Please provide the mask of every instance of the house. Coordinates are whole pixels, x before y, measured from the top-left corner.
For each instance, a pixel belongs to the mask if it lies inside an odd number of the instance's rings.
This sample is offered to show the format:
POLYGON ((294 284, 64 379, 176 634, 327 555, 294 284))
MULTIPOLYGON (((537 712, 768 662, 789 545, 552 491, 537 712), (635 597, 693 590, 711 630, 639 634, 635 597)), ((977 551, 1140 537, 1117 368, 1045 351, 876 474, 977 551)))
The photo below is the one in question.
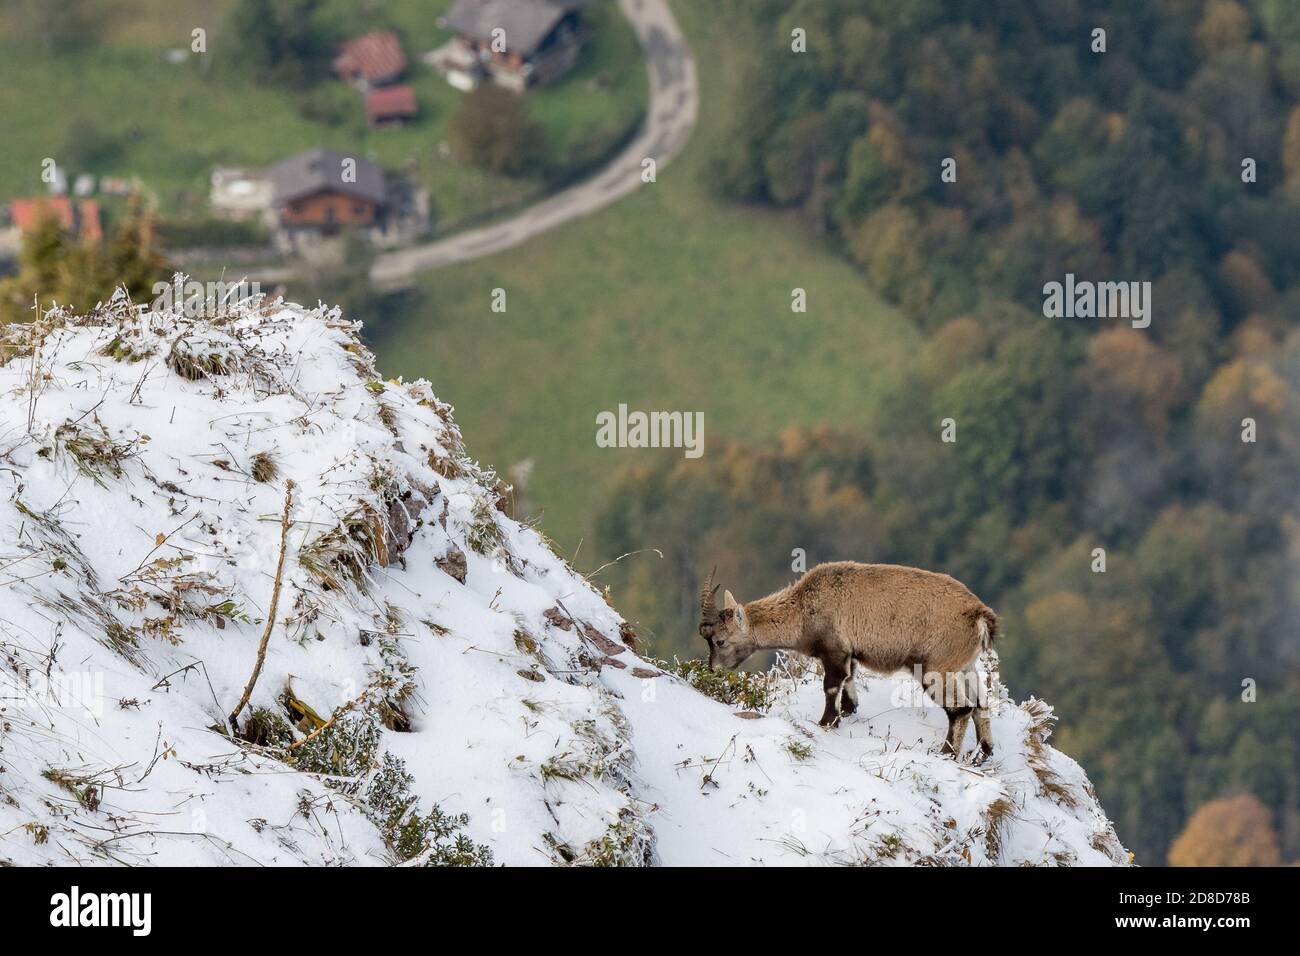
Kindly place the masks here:
POLYGON ((407 63, 398 35, 389 31, 376 31, 346 41, 331 64, 332 71, 342 79, 364 90, 394 82, 402 76, 406 69, 407 63))
POLYGON ((75 233, 86 242, 100 242, 103 237, 99 206, 95 200, 86 199, 75 203, 66 196, 58 196, 16 199, 10 203, 10 217, 14 228, 21 234, 27 233, 48 217, 56 218, 66 231, 75 233))
POLYGON ((272 184, 265 170, 236 167, 216 167, 210 175, 210 209, 215 217, 227 219, 240 220, 256 218, 272 205, 272 184))
POLYGON ((377 165, 359 157, 348 157, 327 148, 316 148, 290 158, 272 167, 269 174, 272 192, 271 203, 280 230, 290 233, 307 231, 330 236, 348 226, 369 228, 379 225, 385 211, 387 195, 383 171, 377 165))
POLYGON ((455 34, 454 40, 430 54, 430 62, 441 71, 452 85, 460 89, 472 89, 485 78, 516 92, 549 82, 573 67, 586 34, 580 11, 592 0, 457 0, 437 24, 455 34))
POLYGON ((375 129, 391 126, 399 126, 414 118, 418 111, 415 95, 411 87, 404 84, 368 90, 364 98, 364 108, 369 125, 375 129))

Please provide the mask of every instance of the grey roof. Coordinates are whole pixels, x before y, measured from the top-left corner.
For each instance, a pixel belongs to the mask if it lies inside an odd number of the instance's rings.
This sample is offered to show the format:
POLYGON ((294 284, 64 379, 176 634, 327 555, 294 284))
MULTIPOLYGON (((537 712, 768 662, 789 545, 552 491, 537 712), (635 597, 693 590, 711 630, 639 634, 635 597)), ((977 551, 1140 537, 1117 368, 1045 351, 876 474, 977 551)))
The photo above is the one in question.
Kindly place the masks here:
POLYGON ((592 0, 457 0, 443 19, 446 29, 488 43, 492 38, 492 31, 498 27, 504 30, 507 49, 527 56, 536 50, 565 15, 588 5, 592 0))
POLYGON ((383 171, 376 165, 360 157, 348 156, 330 149, 318 147, 287 159, 272 167, 269 174, 271 180, 274 204, 288 202, 328 190, 362 198, 381 205, 385 202, 386 194, 383 171), (343 180, 344 159, 355 160, 355 182, 343 180))

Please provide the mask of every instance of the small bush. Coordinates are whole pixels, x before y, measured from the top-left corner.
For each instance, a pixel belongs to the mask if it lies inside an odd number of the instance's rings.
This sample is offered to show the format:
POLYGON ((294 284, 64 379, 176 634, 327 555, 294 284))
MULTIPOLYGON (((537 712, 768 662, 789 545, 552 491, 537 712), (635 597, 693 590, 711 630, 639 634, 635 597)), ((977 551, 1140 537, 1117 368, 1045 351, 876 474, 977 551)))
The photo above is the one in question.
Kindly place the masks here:
POLYGON ((707 661, 701 659, 681 660, 675 658, 672 662, 658 661, 660 668, 683 678, 693 687, 705 695, 725 704, 739 706, 749 710, 764 711, 771 705, 772 681, 768 674, 742 671, 710 671, 707 661))
POLYGON ((462 161, 492 172, 509 175, 522 175, 538 165, 542 157, 544 146, 543 129, 529 118, 524 98, 491 84, 485 84, 463 98, 450 122, 449 140, 454 153, 462 161))
POLYGON ((256 248, 270 246, 270 238, 265 228, 255 222, 227 220, 212 218, 172 220, 163 221, 159 226, 159 237, 167 249, 185 249, 201 247, 242 248, 256 248))
POLYGON ((791 757, 797 761, 803 761, 809 759, 812 755, 813 751, 811 746, 795 737, 791 737, 784 743, 784 748, 791 757))
POLYGON ((379 754, 382 719, 376 709, 344 715, 292 754, 291 761, 298 770, 326 775, 325 786, 361 800, 362 807, 398 862, 424 855, 425 866, 485 866, 493 864, 490 848, 475 843, 460 831, 469 823, 467 815, 450 815, 435 805, 428 813, 420 813, 418 798, 410 792, 413 780, 402 760, 388 753, 379 754))
POLYGON ((369 713, 347 714, 295 750, 292 763, 301 771, 348 779, 327 782, 328 786, 354 796, 361 788, 365 776, 375 764, 381 734, 379 721, 369 713))
POLYGON ((286 748, 293 741, 293 732, 286 719, 278 713, 266 708, 257 708, 251 713, 241 736, 249 743, 267 748, 278 749, 286 748))
POLYGON ((469 823, 467 814, 449 815, 436 805, 426 814, 419 813, 418 798, 409 792, 414 778, 407 772, 403 761, 385 752, 380 767, 371 780, 365 798, 367 814, 379 829, 391 851, 399 861, 407 861, 426 853, 424 864, 428 866, 491 866, 493 861, 490 848, 476 843, 460 831, 469 823))

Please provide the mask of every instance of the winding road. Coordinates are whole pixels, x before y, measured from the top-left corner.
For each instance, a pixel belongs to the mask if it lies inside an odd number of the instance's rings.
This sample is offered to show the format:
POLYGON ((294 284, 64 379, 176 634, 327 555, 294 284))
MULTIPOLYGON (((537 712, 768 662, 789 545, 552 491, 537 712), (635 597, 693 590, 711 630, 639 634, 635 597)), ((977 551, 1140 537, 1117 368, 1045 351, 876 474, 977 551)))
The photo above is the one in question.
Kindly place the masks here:
POLYGON ((371 280, 380 286, 400 284, 412 274, 493 254, 516 246, 562 224, 602 209, 642 185, 642 163, 647 157, 655 160, 657 173, 685 146, 698 116, 698 87, 695 65, 683 35, 666 0, 619 0, 621 9, 633 27, 646 58, 649 77, 649 104, 642 128, 624 150, 596 174, 541 201, 506 220, 423 244, 386 253, 376 258, 371 271, 371 280))

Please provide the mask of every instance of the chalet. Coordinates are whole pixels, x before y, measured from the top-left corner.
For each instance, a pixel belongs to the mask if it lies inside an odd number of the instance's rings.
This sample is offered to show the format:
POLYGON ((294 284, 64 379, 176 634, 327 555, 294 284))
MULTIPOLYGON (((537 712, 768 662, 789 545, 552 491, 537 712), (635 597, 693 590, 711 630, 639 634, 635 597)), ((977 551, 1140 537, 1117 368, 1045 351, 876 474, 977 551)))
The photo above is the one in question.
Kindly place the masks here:
POLYGON ((432 61, 456 88, 472 89, 485 78, 516 92, 549 82, 573 67, 586 34, 580 13, 592 0, 457 0, 437 24, 455 34, 454 39, 434 53, 432 61))
POLYGON ((376 129, 391 126, 399 126, 414 118, 417 114, 418 110, 414 92, 410 86, 405 84, 369 90, 364 96, 364 108, 369 125, 376 129))
POLYGON ((379 225, 385 212, 387 195, 383 171, 376 165, 362 158, 348 157, 330 149, 316 148, 290 158, 272 167, 270 171, 272 204, 280 229, 290 233, 304 231, 327 235, 336 233, 344 227, 372 228, 379 225))
POLYGON ((345 42, 331 64, 332 71, 343 80, 363 90, 392 83, 399 79, 407 69, 407 62, 397 35, 389 31, 377 31, 354 38, 345 42))
POLYGON ((58 196, 16 199, 10 203, 10 215, 14 228, 23 234, 29 232, 47 218, 55 218, 67 232, 74 233, 87 242, 99 242, 103 237, 99 206, 96 201, 87 199, 75 203, 66 196, 58 196))

